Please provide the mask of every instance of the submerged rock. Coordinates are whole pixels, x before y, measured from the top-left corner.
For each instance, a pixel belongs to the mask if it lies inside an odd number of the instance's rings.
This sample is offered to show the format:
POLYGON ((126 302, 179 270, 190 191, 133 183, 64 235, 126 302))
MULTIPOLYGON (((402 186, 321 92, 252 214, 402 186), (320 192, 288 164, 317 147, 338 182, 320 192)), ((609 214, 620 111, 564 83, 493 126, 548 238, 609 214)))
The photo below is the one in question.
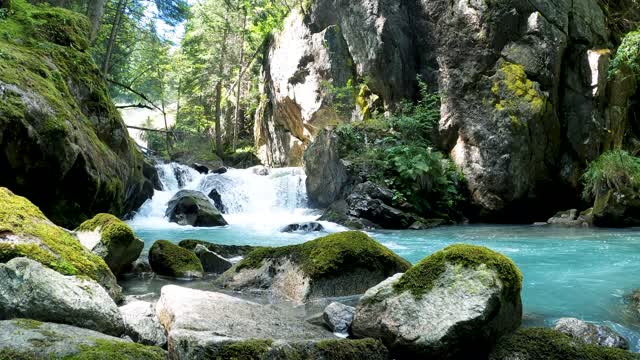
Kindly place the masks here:
POLYGON ((158 240, 152 246, 149 252, 149 262, 154 272, 160 275, 181 278, 199 278, 203 277, 203 268, 199 259, 194 253, 165 240, 158 240))
POLYGON ((155 311, 155 307, 152 303, 141 301, 132 301, 119 308, 123 318, 125 327, 125 335, 129 336, 133 341, 148 345, 164 346, 167 341, 164 329, 161 325, 155 311))
POLYGON ((569 336, 553 329, 541 328, 524 328, 518 330, 513 334, 502 337, 489 357, 490 360, 539 360, 537 359, 564 360, 606 359, 627 360, 638 359, 638 355, 621 349, 603 347, 586 344, 580 340, 569 336))
POLYGON ((554 329, 565 334, 582 341, 587 344, 625 349, 629 349, 629 345, 626 339, 616 332, 607 326, 591 324, 575 318, 561 318, 555 324, 554 329))
POLYGON ((250 253, 239 263, 223 275, 220 280, 226 288, 235 289, 261 288, 269 289, 275 294, 301 304, 311 299, 327 297, 345 296, 364 293, 367 289, 393 274, 405 271, 410 267, 409 263, 362 232, 348 231, 319 238, 302 244, 273 248, 260 248, 250 253))
POLYGON ((290 224, 280 229, 280 232, 312 232, 323 231, 324 227, 320 223, 316 222, 306 222, 303 223, 290 224))
POLYGON ((224 174, 228 171, 226 167, 219 167, 212 171, 213 174, 224 174))
POLYGON ((44 321, 68 324, 98 331, 107 334, 118 336, 124 332, 124 323, 115 303, 104 289, 94 281, 70 276, 64 276, 52 270, 33 260, 25 258, 15 258, 5 264, 0 264, 0 319, 9 319, 17 317, 21 317, 44 321))
POLYGON ((0 262, 6 262, 17 257, 25 257, 35 260, 52 269, 64 275, 78 275, 88 277, 96 281, 105 288, 111 297, 116 300, 120 298, 121 290, 117 284, 116 279, 103 259, 92 253, 80 244, 80 242, 66 231, 50 222, 39 209, 25 198, 15 195, 7 189, 0 187, 0 238, 0 262))
POLYGON ((179 246, 194 252, 196 247, 199 245, 206 247, 209 250, 227 259, 239 257, 243 257, 254 250, 260 248, 260 247, 245 245, 227 245, 217 244, 205 241, 199 240, 183 240, 179 242, 179 246))
POLYGON ((145 346, 94 331, 71 326, 25 319, 10 320, 0 321, 0 358, 5 359, 83 359, 162 360, 166 359, 166 352, 158 347, 145 346))
POLYGON ((368 290, 357 305, 355 317, 351 329, 356 337, 370 337, 382 340, 395 356, 401 357, 418 356, 438 358, 475 358, 487 353, 500 337, 513 331, 521 325, 522 307, 520 296, 522 274, 509 258, 486 248, 468 245, 453 245, 435 253, 414 266, 404 274, 397 274, 368 290))
POLYGON ((333 302, 324 309, 323 318, 325 322, 333 332, 344 335, 348 335, 349 329, 353 321, 355 313, 355 308, 337 302, 333 302))
POLYGON ((75 235, 84 246, 103 259, 115 275, 119 274, 136 260, 140 255, 144 246, 144 242, 137 238, 129 226, 114 216, 109 214, 98 214, 93 219, 83 222, 76 230, 75 235))
POLYGON ((211 251, 202 245, 197 245, 194 251, 199 258, 205 272, 209 273, 220 274, 231 268, 233 265, 230 261, 221 256, 216 253, 211 251))
POLYGON ((173 222, 183 225, 189 225, 197 227, 210 227, 227 225, 226 221, 219 212, 205 195, 199 191, 187 190, 181 190, 169 201, 165 216, 166 215, 172 223, 173 222))
POLYGON ((198 163, 194 163, 190 166, 201 174, 208 174, 209 170, 210 169, 206 166, 198 163))

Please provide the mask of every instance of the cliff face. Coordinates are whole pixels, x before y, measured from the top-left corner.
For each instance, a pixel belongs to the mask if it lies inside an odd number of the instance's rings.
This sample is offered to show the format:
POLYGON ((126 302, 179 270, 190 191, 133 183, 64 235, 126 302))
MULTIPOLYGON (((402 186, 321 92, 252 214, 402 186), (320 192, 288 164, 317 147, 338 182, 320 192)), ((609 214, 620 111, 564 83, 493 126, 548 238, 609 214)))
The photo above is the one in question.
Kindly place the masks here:
MULTIPOLYGON (((257 119, 256 136, 265 162, 274 165, 290 165, 301 163, 300 154, 322 127, 329 125, 322 115, 335 108, 335 93, 326 90, 346 83, 344 76, 355 73, 354 81, 366 80, 368 99, 378 98, 388 110, 402 99, 416 97, 416 77, 420 76, 442 94, 440 132, 441 149, 450 153, 467 178, 472 198, 484 220, 527 220, 557 207, 571 206, 578 200, 579 174, 588 161, 595 159, 600 153, 633 137, 627 116, 630 98, 637 91, 633 76, 608 77, 607 68, 613 51, 604 15, 596 0, 522 0, 493 2, 466 0, 409 0, 315 0, 304 15, 292 14, 283 31, 273 42, 266 57, 264 110, 257 119), (317 43, 331 33, 335 40, 317 43)), ((359 97, 352 115, 333 116, 341 121, 355 121, 367 106, 359 97)))
POLYGON ((57 8, 32 6, 23 1, 14 1, 12 13, 0 22, 0 184, 27 198, 40 207, 47 216, 59 225, 72 228, 97 213, 106 212, 121 215, 136 209, 153 193, 153 184, 143 175, 143 171, 151 176, 155 170, 144 162, 142 154, 137 150, 109 96, 100 74, 87 50, 88 21, 82 16, 57 8))

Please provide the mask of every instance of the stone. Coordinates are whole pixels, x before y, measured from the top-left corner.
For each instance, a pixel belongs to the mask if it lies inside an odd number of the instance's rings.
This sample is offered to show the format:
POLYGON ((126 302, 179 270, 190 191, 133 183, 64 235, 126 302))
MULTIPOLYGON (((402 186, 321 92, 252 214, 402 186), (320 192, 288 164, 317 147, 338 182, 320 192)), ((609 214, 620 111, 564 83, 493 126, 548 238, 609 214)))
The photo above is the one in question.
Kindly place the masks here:
POLYGON ((143 174, 144 159, 133 139, 128 136, 127 129, 109 94, 107 84, 88 51, 88 24, 85 16, 69 10, 36 7, 26 3, 20 10, 20 16, 8 18, 2 29, 11 29, 11 37, 3 36, 0 45, 5 53, 10 49, 10 58, 3 59, 3 66, 0 70, 0 131, 0 184, 27 198, 39 207, 46 216, 58 225, 71 228, 99 213, 110 212, 122 217, 137 209, 153 195, 153 182, 143 174), (43 47, 32 47, 32 43, 40 43, 43 47))
POLYGON ((190 166, 201 174, 208 174, 209 170, 210 169, 206 166, 199 163, 194 163, 190 166))
POLYGON ((351 180, 348 174, 347 169, 340 159, 337 150, 337 145, 338 139, 337 135, 330 131, 326 131, 319 134, 316 139, 305 153, 304 169, 307 176, 306 181, 307 192, 309 200, 313 206, 322 207, 328 206, 337 200, 342 198, 347 191, 351 180))
POLYGON ((306 222, 303 223, 290 224, 280 229, 280 232, 307 232, 305 233, 312 232, 323 231, 324 227, 320 223, 316 222, 306 222))
POLYGON ((241 261, 221 276, 218 280, 223 286, 231 290, 254 289, 268 289, 275 295, 299 303, 305 303, 314 299, 362 294, 370 287, 378 283, 392 274, 405 271, 410 267, 409 263, 364 233, 357 231, 348 231, 325 236, 302 244, 273 248, 260 248, 250 253, 241 261))
POLYGON ((228 260, 214 252, 210 251, 209 249, 202 245, 197 245, 194 251, 199 258, 205 272, 209 273, 220 274, 231 268, 234 265, 228 260))
POLYGON ((214 174, 224 174, 228 171, 226 167, 220 167, 216 169, 211 171, 214 174))
POLYGON ((0 320, 0 358, 7 359, 110 359, 137 360, 166 360, 167 352, 160 348, 136 344, 120 338, 106 335, 95 331, 67 325, 43 322, 27 319, 0 320))
POLYGON ((167 341, 164 329, 160 324, 156 314, 154 304, 142 301, 132 301, 119 308, 121 314, 124 321, 125 329, 125 335, 129 336, 133 341, 147 345, 153 345, 163 347, 167 341))
POLYGON ((82 246, 80 242, 64 229, 57 226, 47 219, 43 213, 27 199, 16 195, 7 189, 0 187, 0 238, 0 262, 6 262, 17 257, 26 257, 37 261, 63 275, 74 275, 85 276, 94 280, 104 287, 112 298, 117 301, 121 295, 121 290, 117 283, 116 278, 102 258, 92 253, 82 246))
POLYGON ((591 217, 586 212, 578 213, 578 209, 572 209, 565 211, 561 211, 557 213, 551 218, 547 222, 548 224, 555 225, 574 227, 589 227, 591 224, 591 217))
POLYGON ((554 329, 565 334, 577 339, 581 340, 587 344, 624 349, 629 349, 629 345, 627 340, 609 327, 602 325, 596 325, 574 318, 560 318, 555 324, 554 329))
POLYGON ((92 219, 84 222, 76 229, 75 234, 81 244, 103 259, 113 273, 117 275, 132 264, 140 255, 144 246, 144 242, 137 238, 129 226, 114 216, 109 214, 98 214, 92 219))
POLYGON ((170 221, 183 225, 189 225, 197 227, 207 227, 224 226, 228 224, 219 211, 214 206, 207 196, 198 191, 188 190, 181 190, 169 201, 166 215, 170 221))
POLYGON ((195 251, 195 249, 199 244, 205 247, 209 250, 227 259, 235 258, 239 257, 243 257, 260 247, 245 245, 229 245, 217 244, 201 240, 181 240, 178 245, 182 247, 191 251, 195 251))
POLYGON ((17 317, 22 317, 36 320, 68 324, 89 329, 116 336, 121 335, 125 329, 122 318, 115 303, 104 289, 94 281, 71 276, 64 276, 52 270, 33 260, 26 258, 15 258, 4 264, 0 264, 0 319, 9 319, 17 317))
POLYGON ((158 240, 152 246, 149 251, 149 262, 153 271, 159 275, 180 278, 202 278, 204 271, 199 258, 192 252, 165 240, 158 240))
POLYGON ((522 274, 511 260, 486 248, 469 245, 452 245, 427 257, 403 274, 396 274, 368 290, 357 305, 355 317, 350 329, 355 337, 370 337, 380 339, 396 357, 473 358, 488 354, 492 347, 501 336, 511 333, 521 325, 522 307, 520 296, 522 274))
POLYGON ((209 193, 208 196, 214 203, 215 208, 221 213, 223 214, 227 213, 227 211, 226 207, 222 201, 221 195, 220 194, 216 189, 212 189, 209 193))
POLYGON ((333 332, 346 336, 348 335, 349 329, 354 318, 355 312, 355 308, 337 302, 333 302, 326 307, 323 313, 323 318, 325 322, 333 332))
POLYGON ((626 191, 617 191, 612 189, 606 192, 601 193, 596 197, 591 215, 592 215, 594 225, 602 227, 621 227, 640 226, 640 195, 626 191))

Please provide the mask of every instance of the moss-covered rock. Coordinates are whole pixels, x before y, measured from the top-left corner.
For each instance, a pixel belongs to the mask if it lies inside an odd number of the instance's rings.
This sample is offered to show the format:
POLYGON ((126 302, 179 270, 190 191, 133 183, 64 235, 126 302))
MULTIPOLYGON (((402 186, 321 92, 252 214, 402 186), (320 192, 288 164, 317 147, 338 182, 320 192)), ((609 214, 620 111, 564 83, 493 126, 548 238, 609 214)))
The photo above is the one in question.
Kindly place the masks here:
POLYGON ((28 197, 55 223, 72 228, 97 213, 106 212, 120 215, 135 209, 153 194, 153 184, 143 176, 143 156, 129 137, 120 115, 109 97, 106 85, 88 51, 88 21, 84 16, 59 8, 29 5, 25 0, 15 0, 11 16, 0 19, 0 150, 0 184, 28 197))
POLYGON ((501 339, 496 346, 490 357, 491 360, 505 360, 509 359, 528 360, 540 359, 555 360, 623 360, 640 359, 640 355, 616 348, 610 348, 593 345, 588 345, 577 339, 571 337, 555 330, 543 328, 528 328, 526 329, 521 329, 512 334, 501 339))
POLYGON ((95 280, 107 290, 112 298, 117 299, 120 295, 120 289, 113 274, 103 259, 84 248, 79 241, 66 231, 50 222, 40 210, 27 199, 14 194, 6 188, 0 188, 0 243, 0 262, 6 262, 17 257, 26 257, 39 262, 48 267, 64 275, 86 276, 95 280))
POLYGON ((152 246, 149 252, 149 262, 154 272, 160 275, 182 278, 198 278, 202 277, 204 271, 201 263, 198 257, 193 253, 166 240, 158 240, 152 246))
POLYGON ((191 251, 195 251, 196 245, 201 245, 205 247, 209 250, 218 254, 219 255, 228 259, 236 257, 243 257, 259 247, 246 245, 229 245, 217 244, 206 241, 201 240, 197 240, 187 239, 179 242, 179 246, 191 251))
POLYGON ((222 279, 225 285, 232 288, 268 287, 277 294, 298 302, 304 302, 312 298, 353 295, 362 293, 372 286, 393 274, 406 271, 410 266, 408 262, 362 232, 348 231, 325 236, 302 244, 273 248, 259 248, 250 253, 233 268, 226 272, 222 279))
POLYGON ((99 214, 90 220, 83 222, 76 230, 76 235, 82 244, 94 253, 103 258, 113 273, 117 275, 139 257, 144 246, 144 242, 137 238, 129 226, 115 216, 108 214, 99 214))

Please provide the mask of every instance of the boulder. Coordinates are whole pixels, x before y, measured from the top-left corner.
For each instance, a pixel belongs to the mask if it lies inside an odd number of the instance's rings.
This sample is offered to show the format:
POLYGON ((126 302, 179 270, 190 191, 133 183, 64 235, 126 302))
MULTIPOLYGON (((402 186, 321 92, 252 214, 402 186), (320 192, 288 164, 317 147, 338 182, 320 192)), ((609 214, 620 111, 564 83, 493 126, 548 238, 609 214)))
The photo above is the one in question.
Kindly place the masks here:
POLYGON ((307 222, 301 223, 290 224, 280 229, 280 232, 312 232, 323 231, 324 227, 320 223, 316 222, 307 222))
POLYGON ((160 348, 136 344, 123 339, 106 335, 99 332, 71 326, 25 319, 16 319, 0 321, 0 358, 5 359, 106 359, 137 360, 165 360, 168 353, 160 348))
POLYGON ((507 257, 483 247, 468 245, 452 245, 427 257, 403 274, 397 274, 368 290, 357 305, 355 317, 351 329, 356 337, 370 337, 382 340, 394 355, 401 358, 411 356, 430 358, 476 358, 488 353, 493 345, 500 337, 513 331, 521 325, 522 307, 520 295, 522 276, 515 264, 507 257))
POLYGON ((52 269, 64 275, 76 275, 85 276, 96 281, 105 288, 113 299, 119 299, 121 292, 115 277, 103 259, 92 253, 80 244, 80 242, 65 230, 51 223, 39 209, 25 198, 15 195, 6 188, 0 188, 0 243, 0 262, 6 262, 17 257, 25 257, 35 260, 52 269))
POLYGON ((194 251, 199 258, 205 272, 210 273, 220 274, 231 268, 234 265, 228 260, 214 252, 210 251, 209 249, 202 245, 197 245, 194 251))
POLYGON ((203 268, 199 259, 194 253, 176 245, 166 240, 158 240, 152 246, 149 252, 149 262, 153 271, 159 275, 181 278, 199 278, 203 277, 203 268))
POLYGON ((215 208, 223 214, 227 212, 226 208, 222 201, 221 195, 219 193, 216 189, 212 189, 209 193, 208 196, 214 203, 215 208))
POLYGON ((336 134, 331 131, 325 131, 320 133, 316 139, 304 153, 304 169, 307 176, 306 181, 306 187, 309 200, 312 206, 321 207, 327 207, 335 201, 344 197, 347 192, 352 181, 348 173, 347 168, 340 158, 337 150, 338 144, 338 138, 336 134))
POLYGON ((261 247, 245 245, 229 245, 217 244, 205 241, 199 240, 183 240, 179 242, 179 246, 194 252, 196 247, 199 245, 206 247, 209 250, 218 254, 226 259, 230 259, 239 257, 243 257, 254 250, 255 250, 261 247))
POLYGON ((144 242, 137 238, 129 226, 114 216, 109 214, 98 214, 92 219, 84 222, 76 229, 75 234, 81 244, 103 259, 115 275, 119 274, 133 263, 140 255, 144 246, 144 242))
POLYGON ((101 286, 92 280, 62 275, 33 260, 25 258, 15 258, 4 264, 0 264, 0 319, 9 319, 17 317, 29 318, 44 321, 68 324, 98 331, 107 334, 118 336, 124 332, 124 326, 122 318, 115 303, 101 286))
POLYGON ((153 185, 154 190, 162 191, 163 190, 163 186, 156 168, 152 163, 147 160, 144 161, 143 169, 143 173, 144 175, 153 185))
POLYGON ((160 324, 156 314, 154 304, 142 301, 132 301, 119 308, 121 314, 124 321, 125 329, 125 335, 129 336, 133 341, 147 345, 164 346, 167 341, 164 329, 160 324))
POLYGON ((72 229, 83 221, 101 212, 110 212, 123 216, 137 209, 154 194, 153 183, 143 174, 144 158, 128 134, 127 129, 109 94, 108 88, 89 51, 87 18, 76 12, 50 7, 39 7, 26 4, 14 9, 17 16, 10 16, 3 20, 0 48, 4 54, 10 54, 2 63, 0 70, 0 134, 0 185, 30 199, 56 224, 72 229), (34 42, 43 46, 33 47, 34 42))
POLYGON ((350 231, 328 235, 302 244, 273 248, 260 248, 250 253, 240 262, 224 274, 219 280, 226 288, 237 290, 255 288, 269 289, 276 295, 298 303, 303 303, 313 299, 352 295, 364 293, 367 289, 393 274, 405 271, 410 267, 409 263, 362 232, 350 231))
POLYGON ((565 334, 582 341, 587 344, 624 349, 629 349, 629 345, 627 340, 609 327, 602 325, 596 325, 574 318, 560 318, 555 324, 554 329, 565 334))
POLYGON ((209 170, 210 169, 206 166, 198 163, 194 163, 190 166, 201 174, 208 174, 209 170))
POLYGON ((171 222, 177 223, 180 225, 189 225, 197 227, 204 227, 225 226, 227 223, 218 210, 214 206, 207 196, 198 191, 188 190, 181 190, 170 200, 165 214, 171 222))
MULTIPOLYGON (((162 288, 160 298, 156 306, 156 311, 160 322, 168 334, 168 346, 170 354, 192 354, 198 350, 210 352, 222 343, 235 342, 248 339, 261 339, 294 341, 303 340, 328 339, 333 337, 331 333, 294 317, 289 313, 279 311, 275 308, 236 298, 222 293, 203 291, 179 287, 174 285, 167 285, 162 288)), ((176 358, 189 359, 198 357, 172 356, 176 358)))
POLYGON ((621 349, 603 347, 586 344, 580 340, 569 336, 553 329, 541 328, 524 328, 518 330, 513 334, 503 337, 496 345, 489 358, 491 360, 536 360, 540 359, 563 360, 606 359, 614 359, 627 360, 638 359, 638 355, 621 349))
POLYGON ((640 194, 636 193, 615 191, 616 190, 610 190, 600 194, 596 197, 592 212, 593 224, 602 227, 621 227, 640 226, 640 194))
POLYGON ((220 168, 216 168, 216 170, 215 170, 210 171, 214 174, 224 174, 228 171, 226 167, 218 167, 220 168))
POLYGON ((566 211, 561 211, 557 213, 551 218, 546 222, 551 225, 556 225, 572 227, 589 227, 592 221, 589 211, 585 211, 580 213, 575 209, 571 209, 566 211))
POLYGON ((337 302, 333 302, 326 307, 323 312, 323 318, 325 322, 333 332, 342 335, 347 336, 355 314, 355 308, 337 302))

